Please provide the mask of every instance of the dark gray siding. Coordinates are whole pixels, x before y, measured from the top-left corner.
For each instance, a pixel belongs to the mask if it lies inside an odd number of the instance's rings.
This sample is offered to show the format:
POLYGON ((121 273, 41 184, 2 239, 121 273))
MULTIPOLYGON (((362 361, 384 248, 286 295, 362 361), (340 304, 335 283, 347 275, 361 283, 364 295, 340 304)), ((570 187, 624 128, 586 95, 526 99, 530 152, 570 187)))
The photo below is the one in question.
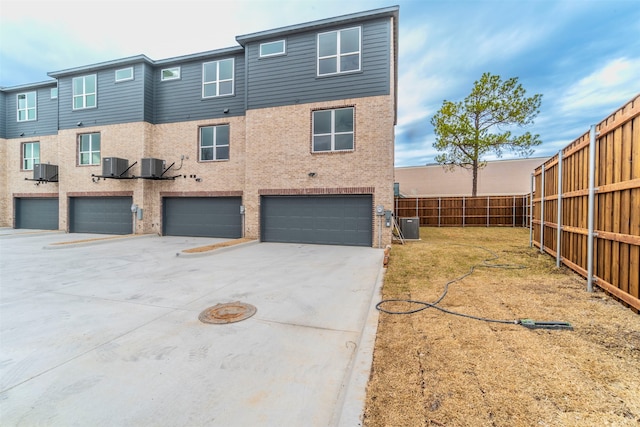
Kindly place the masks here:
MULTIPOLYGON (((259 42, 247 43, 248 69, 248 109, 350 98, 354 98, 390 94, 390 86, 391 24, 389 19, 378 20, 359 24, 362 28, 362 72, 317 78, 316 61, 316 31, 290 35, 286 38, 287 44, 286 55, 259 59, 259 42)), ((347 25, 324 29, 322 32, 355 26, 347 25)))
POLYGON ((0 138, 7 138, 6 129, 7 118, 6 109, 6 95, 4 91, 0 91, 0 138))
POLYGON ((244 115, 244 103, 245 91, 244 84, 245 68, 244 57, 242 53, 227 55, 209 59, 180 63, 156 67, 154 78, 156 90, 155 95, 155 118, 154 123, 167 123, 223 117, 244 115), (235 68, 234 95, 202 99, 202 64, 214 60, 230 58, 234 58, 235 68), (180 66, 181 70, 181 78, 177 80, 165 81, 160 81, 161 69, 180 66), (229 109, 229 113, 224 114, 223 109, 229 109))
POLYGON ((60 129, 74 128, 78 122, 82 122, 85 126, 103 125, 144 121, 144 115, 144 67, 142 63, 131 65, 123 65, 101 70, 63 77, 59 78, 59 89, 60 129), (93 108, 78 110, 73 110, 72 99, 72 78, 91 74, 97 74, 97 108, 93 108), (134 67, 134 80, 115 83, 115 69, 134 67))
POLYGON ((57 104, 58 99, 51 99, 51 89, 56 86, 55 81, 49 86, 42 86, 33 89, 25 88, 18 90, 5 93, 6 99, 6 110, 3 116, 6 121, 6 138, 18 138, 23 132, 25 137, 57 134, 57 126, 58 113, 57 104), (31 92, 36 90, 37 102, 36 120, 19 122, 17 120, 17 94, 31 92))
POLYGON ((155 88, 154 75, 154 68, 147 64, 143 64, 144 86, 144 121, 150 123, 154 123, 154 92, 155 88))

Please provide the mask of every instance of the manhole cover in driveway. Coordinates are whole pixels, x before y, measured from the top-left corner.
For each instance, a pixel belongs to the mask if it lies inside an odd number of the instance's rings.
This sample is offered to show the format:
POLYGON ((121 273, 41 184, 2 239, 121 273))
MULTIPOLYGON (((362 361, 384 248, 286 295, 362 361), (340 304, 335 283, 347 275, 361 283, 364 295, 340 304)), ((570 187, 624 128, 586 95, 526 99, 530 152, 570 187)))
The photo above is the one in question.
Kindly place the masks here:
POLYGON ((257 310, 255 306, 240 302, 233 302, 229 303, 222 303, 206 309, 199 314, 199 320, 204 323, 217 324, 222 324, 238 322, 246 319, 254 315, 257 310))

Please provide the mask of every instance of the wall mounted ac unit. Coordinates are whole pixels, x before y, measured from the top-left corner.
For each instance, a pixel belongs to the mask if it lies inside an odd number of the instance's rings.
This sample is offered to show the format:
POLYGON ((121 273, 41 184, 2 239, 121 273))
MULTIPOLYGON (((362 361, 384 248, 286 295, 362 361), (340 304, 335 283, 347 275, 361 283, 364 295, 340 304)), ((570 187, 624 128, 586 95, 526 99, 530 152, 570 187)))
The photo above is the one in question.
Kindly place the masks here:
POLYGON ((34 175, 34 180, 40 180, 54 182, 58 182, 58 166, 49 164, 35 164, 33 169, 34 175))
POLYGON ((160 159, 152 158, 143 158, 141 168, 141 176, 145 178, 158 178, 162 176, 164 169, 164 161, 160 159))
POLYGON ((102 175, 110 177, 119 177, 123 176, 128 167, 128 161, 129 160, 115 157, 107 157, 102 160, 103 165, 102 170, 102 175))

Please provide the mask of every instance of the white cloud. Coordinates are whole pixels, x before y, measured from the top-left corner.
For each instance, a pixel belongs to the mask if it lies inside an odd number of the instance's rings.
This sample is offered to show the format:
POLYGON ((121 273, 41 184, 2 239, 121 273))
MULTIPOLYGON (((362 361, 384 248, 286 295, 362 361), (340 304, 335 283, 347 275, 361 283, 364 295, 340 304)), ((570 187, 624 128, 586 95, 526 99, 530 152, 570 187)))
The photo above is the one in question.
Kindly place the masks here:
POLYGON ((636 58, 621 57, 613 59, 567 88, 560 103, 560 110, 565 113, 594 109, 601 109, 604 116, 611 109, 622 105, 640 91, 640 57, 636 58))

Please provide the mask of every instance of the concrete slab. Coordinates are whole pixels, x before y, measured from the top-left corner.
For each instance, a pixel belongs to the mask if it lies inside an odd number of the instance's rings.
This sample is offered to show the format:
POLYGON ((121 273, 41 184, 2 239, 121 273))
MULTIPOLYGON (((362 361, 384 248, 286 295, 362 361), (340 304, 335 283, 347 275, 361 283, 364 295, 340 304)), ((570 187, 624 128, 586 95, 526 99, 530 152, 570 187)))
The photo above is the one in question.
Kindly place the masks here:
POLYGON ((154 236, 146 239, 119 239, 97 245, 71 245, 56 251, 42 249, 59 240, 89 239, 93 236, 42 233, 25 238, 0 236, 0 425, 72 425, 307 426, 359 425, 377 316, 372 307, 379 297, 383 251, 369 248, 260 243, 199 257, 176 257, 182 249, 216 243, 219 239, 154 236), (197 314, 214 304, 241 301, 258 307, 256 315, 241 322, 222 325, 201 324, 197 314))

